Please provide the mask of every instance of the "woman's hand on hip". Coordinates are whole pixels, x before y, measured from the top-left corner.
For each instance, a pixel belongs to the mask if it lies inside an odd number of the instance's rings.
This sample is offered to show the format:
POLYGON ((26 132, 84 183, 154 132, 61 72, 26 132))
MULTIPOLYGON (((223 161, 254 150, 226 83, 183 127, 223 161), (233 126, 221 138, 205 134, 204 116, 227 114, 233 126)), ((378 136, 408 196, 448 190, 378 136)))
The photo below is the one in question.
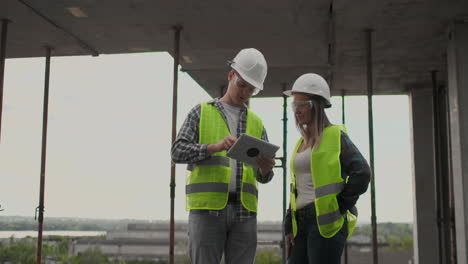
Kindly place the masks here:
POLYGON ((296 246, 295 245, 294 240, 294 235, 291 233, 285 235, 285 241, 286 257, 288 258, 291 252, 292 247, 296 246))

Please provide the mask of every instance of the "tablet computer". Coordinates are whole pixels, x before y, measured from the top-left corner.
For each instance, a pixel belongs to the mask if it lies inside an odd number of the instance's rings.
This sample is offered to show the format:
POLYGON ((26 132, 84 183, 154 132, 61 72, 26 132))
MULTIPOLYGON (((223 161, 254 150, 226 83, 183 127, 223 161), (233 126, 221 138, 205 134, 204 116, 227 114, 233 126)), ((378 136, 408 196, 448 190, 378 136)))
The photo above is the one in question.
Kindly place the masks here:
POLYGON ((228 151, 227 154, 228 157, 241 161, 247 164, 252 166, 257 167, 256 160, 256 156, 262 155, 268 157, 274 157, 276 152, 280 147, 268 142, 246 134, 242 134, 228 151))

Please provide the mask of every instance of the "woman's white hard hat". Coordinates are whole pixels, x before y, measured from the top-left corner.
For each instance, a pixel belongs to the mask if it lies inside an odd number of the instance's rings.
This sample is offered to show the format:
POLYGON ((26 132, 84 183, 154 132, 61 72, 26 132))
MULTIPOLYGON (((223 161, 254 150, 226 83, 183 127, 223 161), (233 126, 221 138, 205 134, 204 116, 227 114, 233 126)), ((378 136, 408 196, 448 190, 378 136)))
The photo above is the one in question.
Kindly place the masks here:
POLYGON ((314 73, 307 73, 300 76, 294 83, 292 89, 283 92, 285 95, 290 96, 294 93, 301 93, 309 95, 314 95, 319 96, 325 99, 326 103, 326 107, 331 107, 330 98, 330 90, 328 85, 325 79, 319 75, 314 73))

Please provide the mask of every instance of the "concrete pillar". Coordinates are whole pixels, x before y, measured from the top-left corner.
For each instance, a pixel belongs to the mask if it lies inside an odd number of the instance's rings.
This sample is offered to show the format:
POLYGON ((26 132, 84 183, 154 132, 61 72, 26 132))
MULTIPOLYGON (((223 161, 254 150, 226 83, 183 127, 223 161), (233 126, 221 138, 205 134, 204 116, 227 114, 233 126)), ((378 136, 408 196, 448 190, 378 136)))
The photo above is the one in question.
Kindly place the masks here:
POLYGON ((467 245, 468 233, 468 135, 468 24, 454 24, 451 28, 449 35, 448 50, 447 54, 448 60, 448 84, 449 102, 452 166, 455 207, 455 217, 457 260, 457 264, 467 264, 467 255, 468 249, 467 245))
POLYGON ((412 145, 414 165, 413 170, 414 175, 413 179, 414 225, 413 229, 414 235, 414 254, 415 264, 435 264, 439 262, 437 227, 435 184, 436 171, 435 170, 434 147, 433 111, 432 90, 429 88, 413 90, 410 95, 410 104, 412 116, 412 145))

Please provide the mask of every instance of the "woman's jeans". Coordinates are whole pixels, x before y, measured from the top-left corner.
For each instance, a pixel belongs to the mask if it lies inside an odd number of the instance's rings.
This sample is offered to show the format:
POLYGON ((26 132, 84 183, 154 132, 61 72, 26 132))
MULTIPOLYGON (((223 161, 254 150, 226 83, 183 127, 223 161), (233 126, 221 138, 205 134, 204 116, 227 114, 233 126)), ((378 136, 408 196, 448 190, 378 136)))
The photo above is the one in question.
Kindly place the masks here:
POLYGON ((318 228, 314 203, 309 205, 296 211, 296 218, 298 226, 298 231, 294 241, 295 245, 291 250, 290 256, 288 260, 288 264, 296 264, 300 263, 309 264, 340 264, 341 260, 341 256, 345 245, 348 232, 347 223, 346 219, 341 230, 336 235, 330 238, 325 238, 320 235, 318 228))

